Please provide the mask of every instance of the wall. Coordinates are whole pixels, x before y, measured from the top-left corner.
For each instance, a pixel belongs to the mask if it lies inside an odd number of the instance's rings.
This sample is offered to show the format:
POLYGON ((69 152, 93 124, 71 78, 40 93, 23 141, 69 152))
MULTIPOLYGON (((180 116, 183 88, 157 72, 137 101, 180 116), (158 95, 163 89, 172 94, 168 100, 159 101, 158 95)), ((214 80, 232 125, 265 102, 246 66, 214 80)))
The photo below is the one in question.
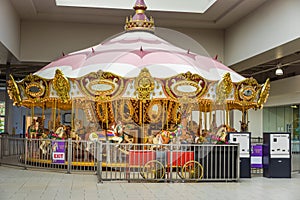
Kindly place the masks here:
POLYGON ((65 54, 75 51, 90 47, 100 43, 105 39, 113 35, 122 31, 122 27, 118 27, 106 25, 85 24, 73 23, 51 22, 27 21, 23 21, 21 27, 21 54, 20 59, 23 61, 36 61, 49 62, 62 56, 62 52, 67 53, 65 54))
POLYGON ((218 54, 218 60, 223 61, 224 59, 224 30, 200 29, 187 29, 177 28, 172 30, 168 29, 170 31, 165 31, 165 28, 156 28, 156 32, 158 36, 168 41, 181 48, 189 50, 198 54, 210 57, 214 57, 218 54))
MULTIPOLYGON (((21 27, 21 54, 20 59, 23 61, 34 61, 49 62, 54 60, 61 56, 63 52, 68 53, 90 47, 97 44, 110 37, 123 31, 123 27, 111 25, 99 24, 88 24, 72 23, 52 22, 23 21, 21 27)), ((159 35, 168 39, 168 41, 183 48, 197 51, 202 47, 201 52, 204 48, 207 52, 207 54, 214 56, 218 54, 220 59, 222 60, 224 56, 224 33, 220 30, 210 30, 188 29, 169 30, 162 28, 156 28, 159 35), (200 44, 192 44, 192 41, 196 41, 200 44), (175 32, 180 31, 181 33, 175 32)))
MULTIPOLYGON (((261 137, 262 139, 263 133, 263 123, 262 125, 263 117, 263 111, 261 110, 254 110, 252 109, 248 111, 248 122, 249 120, 248 127, 248 131, 251 132, 251 137, 261 137)), ((234 128, 238 131, 240 131, 240 122, 242 118, 242 112, 240 111, 235 110, 233 113, 233 117, 234 121, 233 124, 234 128)))
MULTIPOLYGON (((299 10, 300 6, 300 1, 296 0, 271 0, 273 1, 268 1, 255 11, 248 16, 226 30, 225 35, 225 58, 226 64, 230 66, 271 49, 296 39, 300 37, 300 24, 298 19, 300 19, 300 14, 299 10)), ((282 56, 279 51, 278 53, 277 57, 282 56)))
POLYGON ((0 3, 0 25, 1 29, 0 34, 0 41, 14 56, 19 57, 20 33, 20 20, 16 12, 11 4, 9 0, 1 0, 0 3))
POLYGON ((300 102, 300 86, 299 88, 300 82, 300 75, 284 79, 271 82, 270 90, 270 94, 265 106, 276 106, 280 105, 299 104, 300 102))

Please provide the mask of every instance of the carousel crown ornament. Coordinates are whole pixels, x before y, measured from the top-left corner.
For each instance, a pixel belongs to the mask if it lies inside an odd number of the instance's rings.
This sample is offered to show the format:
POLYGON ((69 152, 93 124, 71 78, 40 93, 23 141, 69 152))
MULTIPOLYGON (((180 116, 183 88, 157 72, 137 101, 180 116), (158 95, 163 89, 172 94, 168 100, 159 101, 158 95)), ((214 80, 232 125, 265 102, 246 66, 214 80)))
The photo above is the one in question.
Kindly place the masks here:
MULTIPOLYGON (((19 81, 15 81, 12 75, 7 83, 8 93, 15 106, 23 106, 31 109, 31 115, 35 118, 35 110, 42 109, 38 112, 45 120, 45 116, 51 116, 47 121, 51 124, 59 120, 60 125, 64 123, 71 126, 71 132, 80 132, 75 120, 80 120, 87 133, 80 131, 81 135, 99 134, 97 138, 108 138, 112 124, 121 121, 129 134, 135 134, 135 142, 142 142, 152 134, 158 132, 165 133, 179 129, 187 138, 193 137, 197 134, 201 141, 209 141, 203 137, 216 128, 212 126, 213 116, 218 115, 217 111, 223 111, 218 118, 227 118, 221 120, 226 126, 230 124, 229 110, 239 110, 243 112, 243 123, 247 122, 246 112, 250 109, 261 109, 268 98, 270 86, 269 78, 264 85, 259 85, 254 78, 245 78, 220 62, 213 58, 197 54, 178 47, 156 35, 154 28, 154 20, 146 16, 146 6, 144 0, 136 0, 134 7, 135 15, 126 19, 125 31, 92 47, 67 54, 43 67, 43 68, 19 81), (187 119, 194 125, 189 128, 185 120, 187 119)), ((47 128, 55 132, 59 125, 52 125, 47 128)), ((170 134, 174 140, 178 137, 170 134)), ((213 125, 217 127, 223 124, 213 125)))
POLYGON ((126 31, 137 30, 141 30, 154 31, 154 21, 152 17, 151 16, 149 21, 148 17, 145 14, 147 7, 145 4, 144 0, 137 0, 133 8, 134 8, 135 12, 136 12, 134 16, 130 16, 129 20, 127 16, 126 20, 125 29, 126 31))

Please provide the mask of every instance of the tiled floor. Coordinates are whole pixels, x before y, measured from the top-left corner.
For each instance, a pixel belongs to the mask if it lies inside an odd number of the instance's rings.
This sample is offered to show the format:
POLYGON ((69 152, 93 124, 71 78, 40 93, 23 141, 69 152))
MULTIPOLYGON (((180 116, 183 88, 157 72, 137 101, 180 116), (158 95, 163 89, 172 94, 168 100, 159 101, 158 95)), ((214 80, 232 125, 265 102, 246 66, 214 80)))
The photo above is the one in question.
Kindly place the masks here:
POLYGON ((68 199, 77 199, 81 200, 88 199, 99 199, 108 200, 113 199, 117 200, 134 199, 160 199, 182 199, 186 200, 193 199, 198 200, 202 199, 211 200, 218 199, 222 200, 226 199, 243 200, 247 199, 256 200, 300 200, 300 174, 293 173, 291 179, 270 179, 259 176, 254 176, 250 179, 242 179, 238 182, 222 183, 203 182, 199 183, 139 183, 111 182, 97 183, 97 177, 94 175, 69 174, 31 170, 24 170, 20 168, 16 168, 5 166, 0 166, 0 200, 6 200, 11 199, 20 200, 20 199, 37 200, 44 199, 42 200, 53 199, 61 200, 68 199))

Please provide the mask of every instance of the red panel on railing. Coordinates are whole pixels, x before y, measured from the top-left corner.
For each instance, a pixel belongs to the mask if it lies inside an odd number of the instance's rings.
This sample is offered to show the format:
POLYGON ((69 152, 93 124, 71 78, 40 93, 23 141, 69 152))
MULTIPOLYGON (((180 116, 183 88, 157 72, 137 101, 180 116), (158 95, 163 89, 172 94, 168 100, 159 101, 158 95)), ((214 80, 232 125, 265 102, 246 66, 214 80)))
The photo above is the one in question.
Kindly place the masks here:
POLYGON ((129 165, 133 165, 144 166, 147 162, 151 160, 156 160, 155 151, 139 150, 132 150, 130 151, 129 152, 129 165))
MULTIPOLYGON (((182 166, 189 161, 194 160, 194 152, 192 151, 172 151, 172 166, 182 166)), ((171 152, 169 151, 167 153, 167 157, 168 161, 167 162, 169 167, 170 159, 171 152)))

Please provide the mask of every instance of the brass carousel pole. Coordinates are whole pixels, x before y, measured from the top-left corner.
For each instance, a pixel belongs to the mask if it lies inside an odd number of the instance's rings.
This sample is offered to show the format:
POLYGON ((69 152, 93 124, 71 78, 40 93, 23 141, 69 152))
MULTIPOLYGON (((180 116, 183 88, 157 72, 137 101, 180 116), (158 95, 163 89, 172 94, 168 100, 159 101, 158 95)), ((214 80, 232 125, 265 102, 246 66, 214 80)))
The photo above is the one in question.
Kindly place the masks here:
POLYGON ((199 129, 200 133, 199 133, 201 137, 202 133, 202 117, 201 106, 199 102, 199 129))
POLYGON ((106 101, 105 105, 106 103, 106 110, 105 108, 106 114, 105 112, 106 124, 106 131, 108 128, 108 124, 109 126, 108 121, 108 106, 106 101))
POLYGON ((44 122, 45 118, 45 103, 43 103, 42 106, 42 119, 44 122))
POLYGON ((207 130, 207 110, 205 110, 204 115, 204 129, 207 130))
POLYGON ((169 117, 168 106, 168 102, 166 102, 166 130, 170 129, 169 128, 168 125, 169 117))
POLYGON ((31 109, 31 125, 33 123, 34 113, 34 104, 32 104, 31 109))
POLYGON ((227 104, 226 107, 226 125, 228 128, 230 124, 229 119, 229 110, 227 104))
POLYGON ((209 120, 210 122, 209 123, 211 131, 213 127, 213 122, 212 113, 212 109, 211 107, 209 114, 209 120))
POLYGON ((56 111, 57 101, 55 98, 54 102, 53 115, 53 131, 55 131, 56 127, 56 111))
POLYGON ((71 105, 71 117, 72 115, 71 120, 71 129, 73 132, 75 128, 74 125, 74 117, 75 113, 74 102, 73 98, 71 98, 71 102, 72 100, 71 105))
POLYGON ((164 115, 165 111, 165 108, 164 110, 165 106, 164 100, 163 99, 162 113, 162 131, 164 127, 163 128, 164 122, 164 117, 165 113, 164 115))
POLYGON ((118 121, 118 100, 115 100, 114 102, 115 106, 113 107, 116 109, 112 109, 116 112, 114 114, 115 118, 115 121, 118 121))
POLYGON ((142 102, 143 101, 139 100, 139 122, 140 126, 142 122, 142 102))
POLYGON ((141 101, 142 116, 141 131, 141 137, 142 137, 141 139, 143 142, 145 137, 144 132, 144 107, 143 109, 144 105, 143 101, 141 101))

